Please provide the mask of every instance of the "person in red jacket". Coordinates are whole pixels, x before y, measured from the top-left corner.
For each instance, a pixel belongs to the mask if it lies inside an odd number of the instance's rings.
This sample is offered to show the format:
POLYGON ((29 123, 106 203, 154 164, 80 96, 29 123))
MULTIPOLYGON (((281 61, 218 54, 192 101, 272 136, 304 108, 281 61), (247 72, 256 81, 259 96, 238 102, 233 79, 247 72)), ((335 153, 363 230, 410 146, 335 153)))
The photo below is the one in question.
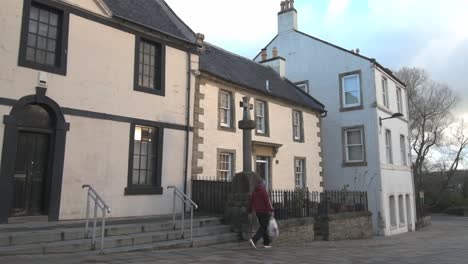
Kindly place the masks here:
POLYGON ((249 214, 254 210, 256 213, 260 226, 256 233, 249 241, 250 245, 254 248, 256 248, 256 244, 262 237, 263 239, 264 248, 271 248, 269 236, 267 230, 269 222, 273 214, 273 209, 270 201, 269 196, 266 190, 265 183, 262 179, 257 184, 254 191, 251 196, 251 199, 249 209, 249 214))

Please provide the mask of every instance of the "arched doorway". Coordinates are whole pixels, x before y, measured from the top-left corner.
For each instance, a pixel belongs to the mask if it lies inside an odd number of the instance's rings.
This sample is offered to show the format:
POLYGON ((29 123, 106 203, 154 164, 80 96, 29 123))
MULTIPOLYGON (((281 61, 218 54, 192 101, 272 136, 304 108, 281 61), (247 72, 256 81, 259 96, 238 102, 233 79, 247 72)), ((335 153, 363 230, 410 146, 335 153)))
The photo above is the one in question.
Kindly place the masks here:
POLYGON ((59 105, 45 95, 46 88, 36 88, 36 95, 26 96, 17 101, 9 115, 4 117, 5 130, 2 154, 2 161, 0 175, 0 222, 7 222, 9 217, 18 217, 47 215, 50 221, 58 220, 59 214, 66 132, 69 128, 69 124, 65 122, 64 117, 59 105))

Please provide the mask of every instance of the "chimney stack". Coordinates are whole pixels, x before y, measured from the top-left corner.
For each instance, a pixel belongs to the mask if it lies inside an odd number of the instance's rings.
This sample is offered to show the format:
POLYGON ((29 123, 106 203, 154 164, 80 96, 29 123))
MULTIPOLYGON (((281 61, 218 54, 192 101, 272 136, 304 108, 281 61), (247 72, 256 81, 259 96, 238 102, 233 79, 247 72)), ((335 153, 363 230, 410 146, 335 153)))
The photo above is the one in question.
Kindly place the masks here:
POLYGON ((297 10, 294 7, 294 0, 287 0, 281 2, 281 10, 278 14, 278 32, 279 34, 295 30, 299 29, 298 28, 297 10))
POLYGON ((263 61, 267 60, 268 56, 267 53, 267 49, 265 48, 264 47, 261 51, 261 55, 262 61, 263 61))
POLYGON ((277 58, 278 56, 278 48, 276 47, 274 47, 272 53, 273 58, 277 58))

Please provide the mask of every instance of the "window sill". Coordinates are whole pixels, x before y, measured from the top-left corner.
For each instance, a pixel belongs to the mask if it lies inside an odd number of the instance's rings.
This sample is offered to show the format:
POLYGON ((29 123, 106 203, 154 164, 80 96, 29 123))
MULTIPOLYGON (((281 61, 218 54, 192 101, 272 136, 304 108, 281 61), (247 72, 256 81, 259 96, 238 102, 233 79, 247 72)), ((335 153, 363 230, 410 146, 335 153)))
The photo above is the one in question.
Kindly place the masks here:
POLYGON ((363 105, 358 105, 360 106, 347 107, 343 107, 343 106, 340 108, 340 112, 344 112, 351 111, 361 110, 364 109, 363 105))
POLYGON ((368 165, 368 163, 366 162, 343 162, 342 167, 367 167, 368 165))
POLYGON ((255 134, 257 136, 266 137, 270 137, 269 133, 265 132, 260 132, 256 131, 255 134))
POLYGON ((134 87, 134 89, 135 91, 147 93, 161 96, 165 96, 165 92, 164 88, 159 89, 149 88, 138 86, 136 87, 134 87))
POLYGON ((163 188, 161 187, 126 187, 124 193, 125 196, 140 195, 159 195, 163 194, 163 188))
POLYGON ((232 126, 233 127, 227 127, 219 125, 218 126, 218 130, 229 132, 236 132, 236 128, 232 126))
POLYGON ((28 61, 24 60, 20 60, 20 61, 18 64, 18 66, 27 68, 40 71, 66 76, 66 68, 64 67, 57 67, 44 65, 28 61))

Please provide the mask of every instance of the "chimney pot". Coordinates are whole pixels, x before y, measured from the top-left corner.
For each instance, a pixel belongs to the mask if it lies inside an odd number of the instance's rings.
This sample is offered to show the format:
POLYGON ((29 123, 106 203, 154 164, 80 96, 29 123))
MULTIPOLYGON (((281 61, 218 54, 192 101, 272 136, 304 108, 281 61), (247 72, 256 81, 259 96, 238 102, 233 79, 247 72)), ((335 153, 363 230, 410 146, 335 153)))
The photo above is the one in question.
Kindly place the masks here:
POLYGON ((268 60, 267 59, 268 55, 267 54, 267 49, 265 48, 261 50, 261 55, 262 61, 268 60))
POLYGON ((360 54, 360 49, 358 47, 356 50, 357 55, 358 54, 360 54))
POLYGON ((274 47, 272 52, 273 58, 277 58, 278 56, 278 48, 276 47, 274 47))
POLYGON ((281 4, 281 11, 285 11, 285 5, 286 5, 285 1, 282 1, 281 4))
POLYGON ((294 0, 290 0, 290 8, 293 9, 294 9, 294 0))

